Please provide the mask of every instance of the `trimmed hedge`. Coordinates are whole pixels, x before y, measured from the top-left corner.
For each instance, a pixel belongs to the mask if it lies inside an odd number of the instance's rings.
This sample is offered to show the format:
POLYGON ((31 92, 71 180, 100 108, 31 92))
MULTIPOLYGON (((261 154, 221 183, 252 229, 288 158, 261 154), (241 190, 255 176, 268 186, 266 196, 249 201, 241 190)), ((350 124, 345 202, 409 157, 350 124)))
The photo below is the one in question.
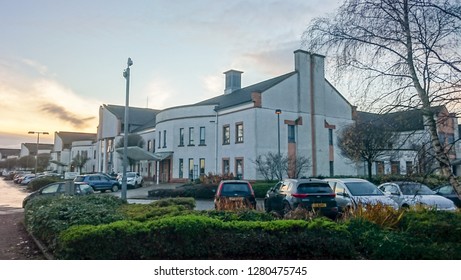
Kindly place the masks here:
POLYGON ((27 185, 27 189, 29 192, 33 192, 38 190, 43 187, 49 184, 56 182, 63 181, 63 179, 51 176, 45 176, 47 177, 38 178, 33 180, 27 185))
POLYGON ((60 245, 56 253, 59 258, 68 259, 354 259, 358 257, 355 252, 351 238, 345 227, 328 220, 319 219, 312 222, 287 220, 264 222, 239 221, 225 222, 208 217, 193 215, 170 217, 144 223, 132 221, 122 221, 106 225, 94 226, 75 226, 61 233, 60 238, 60 245))

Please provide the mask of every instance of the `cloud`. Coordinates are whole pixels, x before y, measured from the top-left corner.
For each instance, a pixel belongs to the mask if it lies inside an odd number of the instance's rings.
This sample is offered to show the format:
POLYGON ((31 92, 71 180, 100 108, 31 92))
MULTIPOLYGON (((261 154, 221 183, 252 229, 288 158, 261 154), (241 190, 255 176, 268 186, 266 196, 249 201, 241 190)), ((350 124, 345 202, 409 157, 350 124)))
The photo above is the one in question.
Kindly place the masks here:
POLYGON ((56 104, 48 103, 44 105, 41 107, 42 111, 47 113, 51 115, 52 116, 59 117, 60 119, 61 120, 69 123, 76 128, 82 128, 87 127, 90 123, 92 121, 96 119, 95 117, 90 117, 82 118, 70 112, 65 108, 56 104))

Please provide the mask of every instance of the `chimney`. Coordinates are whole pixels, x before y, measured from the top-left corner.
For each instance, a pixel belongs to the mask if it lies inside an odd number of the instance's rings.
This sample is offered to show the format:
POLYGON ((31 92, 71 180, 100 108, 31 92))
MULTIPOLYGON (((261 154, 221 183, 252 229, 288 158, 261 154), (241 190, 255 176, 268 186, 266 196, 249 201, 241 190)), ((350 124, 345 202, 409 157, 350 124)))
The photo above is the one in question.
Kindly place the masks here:
POLYGON ((224 71, 225 77, 225 87, 224 94, 228 94, 232 92, 241 88, 241 75, 243 72, 235 70, 230 70, 225 72, 224 71))

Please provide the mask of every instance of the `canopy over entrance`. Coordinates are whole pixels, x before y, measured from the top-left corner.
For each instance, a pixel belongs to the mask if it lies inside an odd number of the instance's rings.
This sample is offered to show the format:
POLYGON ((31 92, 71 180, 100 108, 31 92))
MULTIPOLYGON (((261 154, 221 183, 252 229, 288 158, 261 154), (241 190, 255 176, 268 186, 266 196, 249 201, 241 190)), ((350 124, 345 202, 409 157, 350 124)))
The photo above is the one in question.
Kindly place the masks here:
MULTIPOLYGON (((172 152, 160 152, 152 153, 145 150, 140 147, 136 146, 130 146, 132 147, 127 147, 127 157, 134 160, 150 160, 161 161, 169 157, 174 153, 172 152)), ((123 152, 124 148, 117 148, 116 151, 121 154, 123 155, 123 152)))

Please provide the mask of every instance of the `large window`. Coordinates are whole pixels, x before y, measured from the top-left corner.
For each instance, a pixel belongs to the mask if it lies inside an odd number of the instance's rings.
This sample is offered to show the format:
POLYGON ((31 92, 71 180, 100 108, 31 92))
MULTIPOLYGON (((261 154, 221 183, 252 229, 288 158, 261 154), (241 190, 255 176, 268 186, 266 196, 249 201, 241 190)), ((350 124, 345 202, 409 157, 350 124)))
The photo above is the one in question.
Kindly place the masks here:
POLYGON ((290 143, 294 143, 296 142, 295 137, 295 126, 293 125, 288 125, 288 142, 290 143))
POLYGON ((329 172, 330 170, 330 176, 334 176, 334 161, 330 161, 329 164, 329 170, 330 168, 329 172))
POLYGON ((183 178, 184 162, 182 158, 180 159, 179 160, 179 178, 183 178))
POLYGON ((194 145, 194 127, 190 127, 189 130, 189 144, 187 145, 192 146, 194 145))
POLYGON ((180 128, 179 133, 179 146, 184 146, 184 128, 180 128))
POLYGON ((204 158, 200 158, 200 163, 199 161, 200 165, 200 175, 205 175, 205 160, 204 158))
POLYGON ((189 179, 192 180, 194 179, 194 162, 193 158, 189 158, 189 179))
POLYGON ((222 160, 222 173, 225 174, 229 174, 230 172, 230 160, 227 158, 226 158, 222 160))
POLYGON ((199 145, 205 145, 205 127, 200 127, 200 141, 199 145))
POLYGON ((224 127, 223 125, 223 145, 230 144, 230 127, 229 125, 225 125, 224 127))
POLYGON ((244 141, 244 136, 243 123, 237 123, 236 126, 236 143, 243 143, 244 141))

